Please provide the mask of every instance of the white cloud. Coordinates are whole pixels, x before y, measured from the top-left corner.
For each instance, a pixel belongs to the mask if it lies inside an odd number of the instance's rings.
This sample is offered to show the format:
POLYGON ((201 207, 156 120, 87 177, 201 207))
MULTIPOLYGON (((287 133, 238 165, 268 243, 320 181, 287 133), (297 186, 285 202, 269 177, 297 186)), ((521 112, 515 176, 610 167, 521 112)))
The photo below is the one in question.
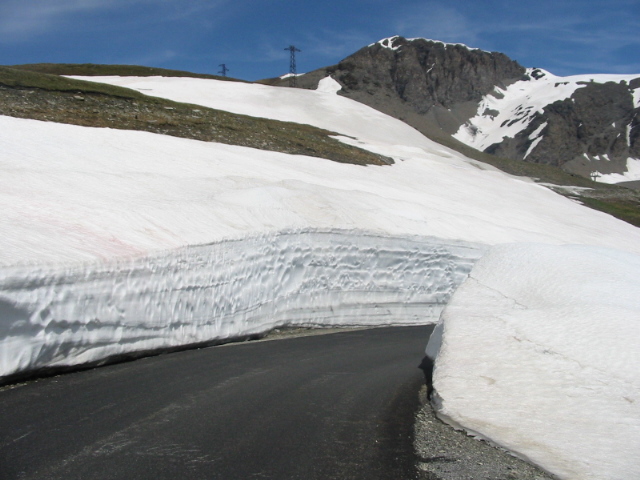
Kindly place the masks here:
POLYGON ((6 0, 0 6, 0 33, 4 36, 12 36, 21 39, 36 33, 51 29, 55 24, 68 15, 82 12, 95 11, 110 8, 116 8, 125 2, 115 0, 60 0, 56 1, 40 0, 31 0, 27 3, 23 0, 6 0))
POLYGON ((196 17, 206 11, 218 8, 230 0, 194 0, 186 2, 185 0, 27 0, 3 0, 0 4, 0 42, 21 41, 62 28, 66 28, 78 15, 103 13, 108 11, 113 12, 120 12, 124 14, 133 7, 144 5, 149 8, 149 15, 146 19, 155 19, 161 21, 168 21, 177 20, 189 17, 196 17))

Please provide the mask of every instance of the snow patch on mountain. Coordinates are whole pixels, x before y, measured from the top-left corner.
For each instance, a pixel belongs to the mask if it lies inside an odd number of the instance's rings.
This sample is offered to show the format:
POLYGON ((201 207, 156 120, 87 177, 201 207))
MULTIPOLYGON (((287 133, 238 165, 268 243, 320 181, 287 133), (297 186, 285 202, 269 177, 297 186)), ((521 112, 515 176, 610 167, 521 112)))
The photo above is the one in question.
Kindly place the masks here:
POLYGON ((288 74, 284 74, 279 77, 281 79, 286 79, 292 77, 296 77, 304 75, 304 73, 297 74, 291 73, 286 73, 288 74))
POLYGON ((577 89, 583 88, 590 82, 600 83, 630 81, 638 75, 612 75, 602 74, 559 77, 541 69, 527 69, 528 79, 518 81, 504 88, 496 87, 493 93, 485 96, 480 102, 476 115, 459 128, 453 136, 460 141, 481 151, 485 150, 492 145, 502 142, 504 138, 513 138, 519 133, 527 128, 537 113, 542 113, 545 106, 558 101, 570 98, 577 89))
POLYGON ((325 93, 336 94, 342 89, 342 85, 341 85, 335 80, 331 76, 323 78, 319 82, 316 91, 325 93))
MULTIPOLYGON (((437 44, 443 45, 445 49, 448 47, 453 47, 453 46, 465 48, 469 50, 479 50, 481 49, 470 47, 461 43, 448 43, 437 40, 430 39, 418 37, 414 38, 410 38, 404 39, 409 42, 418 41, 424 41, 437 44)), ((402 44, 398 44, 397 39, 403 38, 398 35, 390 37, 379 40, 379 41, 369 45, 371 47, 377 44, 381 45, 381 46, 395 51, 402 47, 402 44)))
POLYGON ((528 137, 532 142, 524 156, 525 159, 543 138, 541 134, 548 124, 546 121, 545 123, 541 125, 533 132, 528 137))
POLYGON ((628 158, 626 165, 627 170, 621 174, 614 173, 608 174, 601 174, 596 169, 594 173, 597 177, 597 181, 602 183, 613 184, 630 181, 640 181, 640 159, 634 158, 628 158))
POLYGON ((479 150, 483 151, 490 146, 502 141, 504 137, 514 137, 528 126, 537 112, 541 113, 546 105, 569 97, 581 86, 575 81, 568 81, 540 69, 528 69, 527 73, 532 80, 521 80, 510 85, 505 89, 496 87, 493 93, 486 96, 481 100, 476 114, 452 136, 458 140, 479 150))
POLYGON ((369 47, 371 47, 377 44, 381 45, 381 46, 394 51, 399 49, 402 45, 394 45, 395 41, 400 37, 396 35, 397 36, 394 36, 379 40, 379 41, 373 44, 370 44, 369 47))

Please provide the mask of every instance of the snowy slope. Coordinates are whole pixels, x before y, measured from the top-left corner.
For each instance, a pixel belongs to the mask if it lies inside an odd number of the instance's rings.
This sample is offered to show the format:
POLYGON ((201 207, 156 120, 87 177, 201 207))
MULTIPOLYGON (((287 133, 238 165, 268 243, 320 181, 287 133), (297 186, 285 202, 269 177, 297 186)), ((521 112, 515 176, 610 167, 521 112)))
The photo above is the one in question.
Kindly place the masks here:
POLYGON ((116 255, 141 255, 152 251, 245 236, 257 232, 296 228, 333 228, 370 230, 392 235, 419 235, 491 244, 518 241, 535 241, 557 243, 584 243, 640 250, 638 230, 607 215, 587 209, 530 181, 512 178, 490 167, 484 171, 460 154, 431 141, 403 123, 356 102, 331 93, 288 89, 211 80, 164 78, 113 79, 114 83, 146 85, 142 91, 210 106, 235 106, 233 111, 312 124, 354 137, 342 139, 399 160, 391 168, 366 168, 323 160, 137 132, 87 128, 6 118, 0 122, 6 173, 0 180, 6 208, 2 220, 16 232, 5 239, 9 249, 0 252, 0 264, 106 258, 116 255))
POLYGON ((311 125, 357 138, 370 144, 391 145, 400 145, 430 149, 444 149, 439 145, 430 141, 418 132, 405 124, 373 109, 335 94, 341 88, 339 84, 330 78, 322 80, 316 91, 299 89, 277 88, 263 85, 188 78, 154 77, 128 77, 106 76, 84 77, 76 76, 71 78, 110 84, 137 90, 144 94, 170 99, 175 101, 195 104, 241 114, 311 125))
MULTIPOLYGON (((46 367, 97 361, 111 355, 202 342, 265 331, 274 326, 292 324, 400 324, 433 322, 475 262, 491 245, 507 243, 579 244, 620 249, 635 259, 640 253, 640 230, 602 213, 590 210, 529 181, 515 178, 481 165, 430 141, 403 123, 335 94, 337 86, 330 78, 323 81, 317 92, 197 79, 115 77, 110 82, 137 88, 145 93, 262 117, 309 123, 338 132, 342 140, 397 159, 392 167, 361 167, 310 158, 138 132, 90 128, 0 117, 0 235, 0 376, 46 367)), ((541 280, 533 277, 529 285, 534 291, 541 280)), ((619 353, 631 347, 622 341, 619 353)))

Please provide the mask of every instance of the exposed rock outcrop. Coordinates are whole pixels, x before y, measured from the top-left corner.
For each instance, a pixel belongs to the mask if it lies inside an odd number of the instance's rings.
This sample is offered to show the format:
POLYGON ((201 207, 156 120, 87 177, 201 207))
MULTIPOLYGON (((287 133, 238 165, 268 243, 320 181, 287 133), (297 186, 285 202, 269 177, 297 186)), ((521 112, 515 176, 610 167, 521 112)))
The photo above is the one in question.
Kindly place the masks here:
POLYGON ((617 83, 613 82, 599 83, 591 82, 576 90, 571 97, 553 102, 545 107, 542 113, 537 113, 528 127, 512 138, 508 138, 487 148, 487 152, 501 156, 562 167, 568 171, 586 176, 597 170, 601 174, 625 172, 628 158, 640 158, 640 131, 638 127, 640 109, 634 108, 633 97, 630 85, 624 81, 617 83), (530 150, 531 145, 536 140, 531 136, 544 125, 539 133, 541 140, 530 150))

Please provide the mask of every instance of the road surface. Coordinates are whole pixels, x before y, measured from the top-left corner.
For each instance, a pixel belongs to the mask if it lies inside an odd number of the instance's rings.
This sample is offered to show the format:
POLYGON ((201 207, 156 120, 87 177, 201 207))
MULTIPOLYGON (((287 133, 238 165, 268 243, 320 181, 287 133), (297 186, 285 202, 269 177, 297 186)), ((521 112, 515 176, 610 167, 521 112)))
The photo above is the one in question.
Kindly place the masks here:
POLYGON ((253 342, 174 353, 30 382, 0 390, 0 479, 89 479, 96 480, 119 479, 306 479, 388 479, 416 479, 416 462, 412 443, 414 415, 418 408, 418 391, 425 379, 420 367, 431 326, 373 329, 261 342, 253 342))

